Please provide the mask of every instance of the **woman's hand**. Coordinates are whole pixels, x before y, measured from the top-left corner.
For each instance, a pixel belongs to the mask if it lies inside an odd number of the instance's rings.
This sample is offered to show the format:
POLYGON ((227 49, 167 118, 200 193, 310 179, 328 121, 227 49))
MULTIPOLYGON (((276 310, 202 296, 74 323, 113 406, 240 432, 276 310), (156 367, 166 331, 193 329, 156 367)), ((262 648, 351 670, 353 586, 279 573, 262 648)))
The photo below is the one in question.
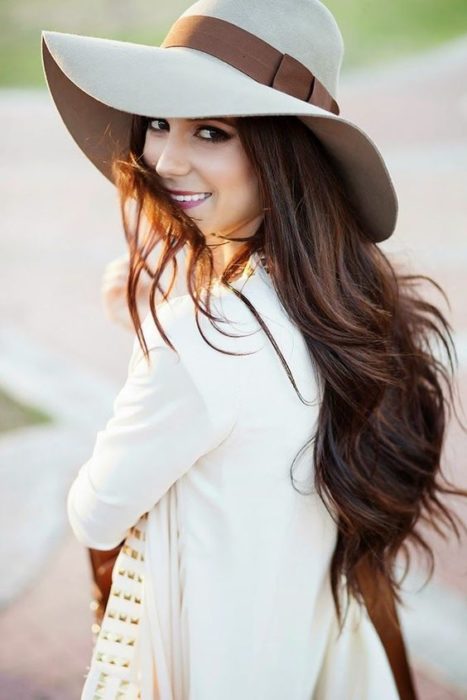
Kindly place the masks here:
MULTIPOLYGON (((109 319, 122 325, 129 330, 135 330, 128 307, 126 296, 127 284, 129 272, 129 256, 126 254, 113 260, 107 264, 104 270, 101 289, 104 308, 105 312, 109 319)), ((148 298, 150 284, 149 279, 143 272, 140 277, 138 284, 137 300, 138 310, 141 318, 145 315, 145 311, 144 307, 148 298)))

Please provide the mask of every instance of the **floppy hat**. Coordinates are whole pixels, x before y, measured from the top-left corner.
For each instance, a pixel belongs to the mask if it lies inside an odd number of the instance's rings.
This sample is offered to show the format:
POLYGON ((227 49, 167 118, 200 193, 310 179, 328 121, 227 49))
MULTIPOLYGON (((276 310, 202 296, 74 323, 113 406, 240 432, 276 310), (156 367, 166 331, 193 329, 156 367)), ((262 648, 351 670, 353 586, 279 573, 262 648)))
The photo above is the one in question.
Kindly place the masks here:
POLYGON ((111 166, 114 157, 123 158, 129 152, 131 116, 199 118, 227 116, 295 115, 319 138, 339 173, 359 216, 366 235, 375 242, 387 239, 395 230, 398 208, 397 197, 383 157, 367 134, 354 124, 340 116, 337 101, 338 82, 343 55, 343 39, 333 15, 319 0, 198 0, 174 22, 160 47, 52 31, 42 31, 41 40, 43 68, 49 90, 64 123, 81 150, 108 179, 113 182, 111 166))

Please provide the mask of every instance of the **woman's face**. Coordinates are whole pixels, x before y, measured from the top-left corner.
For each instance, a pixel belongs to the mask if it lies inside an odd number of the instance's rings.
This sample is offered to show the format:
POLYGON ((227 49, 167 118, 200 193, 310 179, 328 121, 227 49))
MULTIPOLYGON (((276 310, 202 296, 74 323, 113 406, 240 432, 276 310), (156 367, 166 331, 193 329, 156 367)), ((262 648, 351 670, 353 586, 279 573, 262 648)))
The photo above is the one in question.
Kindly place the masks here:
POLYGON ((257 179, 248 160, 235 125, 237 120, 233 118, 210 118, 206 119, 166 118, 153 117, 150 121, 147 129, 143 154, 144 161, 157 172, 163 185, 173 195, 197 195, 202 197, 196 201, 180 201, 180 205, 194 221, 208 240, 210 233, 215 232, 232 238, 252 235, 257 229, 263 215, 258 189, 257 179))

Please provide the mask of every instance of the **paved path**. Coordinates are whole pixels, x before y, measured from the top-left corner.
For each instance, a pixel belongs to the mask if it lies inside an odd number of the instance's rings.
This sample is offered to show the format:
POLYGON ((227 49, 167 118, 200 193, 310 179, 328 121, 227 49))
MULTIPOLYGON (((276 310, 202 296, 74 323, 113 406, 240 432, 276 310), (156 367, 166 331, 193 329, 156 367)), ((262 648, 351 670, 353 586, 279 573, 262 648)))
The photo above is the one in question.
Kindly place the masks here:
MULTIPOLYGON (((65 700, 78 698, 91 649, 88 563, 85 550, 76 542, 66 523, 64 499, 70 480, 91 451, 95 434, 109 416, 114 395, 125 378, 132 337, 106 319, 99 301, 101 276, 105 263, 125 250, 115 190, 88 164, 68 135, 45 91, 11 91, 0 92, 0 174, 3 185, 0 275, 7 293, 0 296, 0 382, 19 397, 45 408, 56 420, 54 426, 9 434, 0 439, 2 485, 0 525, 14 536, 2 540, 0 554, 12 554, 14 563, 2 578, 0 590, 0 632, 4 641, 0 655, 0 698, 23 700, 65 700)), ((432 275, 444 285, 450 297, 461 367, 461 392, 467 397, 467 201, 467 38, 431 54, 385 69, 346 76, 341 92, 342 113, 366 129, 383 151, 393 174, 400 197, 400 215, 397 233, 384 247, 396 258, 432 275)), ((431 535, 439 564, 432 582, 416 595, 417 570, 408 584, 403 622, 417 674, 421 700, 456 700, 467 697, 467 675, 464 655, 467 648, 467 537, 460 544, 439 542, 431 535)), ((466 488, 465 437, 453 426, 447 451, 448 473, 466 488)), ((465 503, 458 511, 467 516, 465 503)))

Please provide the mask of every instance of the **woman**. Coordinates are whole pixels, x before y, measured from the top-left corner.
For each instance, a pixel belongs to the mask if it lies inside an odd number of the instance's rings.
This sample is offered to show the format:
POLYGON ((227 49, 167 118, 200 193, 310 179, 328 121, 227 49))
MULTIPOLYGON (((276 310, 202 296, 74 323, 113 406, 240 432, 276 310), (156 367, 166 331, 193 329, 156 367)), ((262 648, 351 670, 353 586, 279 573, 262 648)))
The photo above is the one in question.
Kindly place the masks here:
MULTIPOLYGON (((92 456, 81 468, 68 494, 68 515, 77 538, 88 547, 107 550, 122 542, 147 513, 143 613, 135 619, 135 657, 95 655, 82 697, 189 699, 394 700, 401 696, 379 638, 362 601, 359 568, 364 561, 376 580, 382 573, 399 601, 395 561, 411 541, 431 551, 416 528, 419 518, 456 524, 438 496, 451 490, 440 484, 440 456, 450 393, 450 374, 430 352, 430 337, 450 345, 449 329, 441 312, 415 294, 414 280, 398 276, 376 243, 389 237, 396 226, 397 200, 381 155, 366 134, 337 115, 336 91, 343 44, 334 18, 318 0, 243 3, 239 0, 200 0, 179 17, 160 48, 50 32, 43 33, 44 66, 51 94, 66 125, 85 154, 118 188, 129 253, 128 308, 137 335, 126 381, 114 404, 114 416, 98 435, 92 456), (147 314, 142 322, 137 301, 144 275, 151 280, 147 314), (179 295, 175 286, 181 278, 186 286, 179 295)), ((111 640, 103 625, 101 652, 111 640)))

